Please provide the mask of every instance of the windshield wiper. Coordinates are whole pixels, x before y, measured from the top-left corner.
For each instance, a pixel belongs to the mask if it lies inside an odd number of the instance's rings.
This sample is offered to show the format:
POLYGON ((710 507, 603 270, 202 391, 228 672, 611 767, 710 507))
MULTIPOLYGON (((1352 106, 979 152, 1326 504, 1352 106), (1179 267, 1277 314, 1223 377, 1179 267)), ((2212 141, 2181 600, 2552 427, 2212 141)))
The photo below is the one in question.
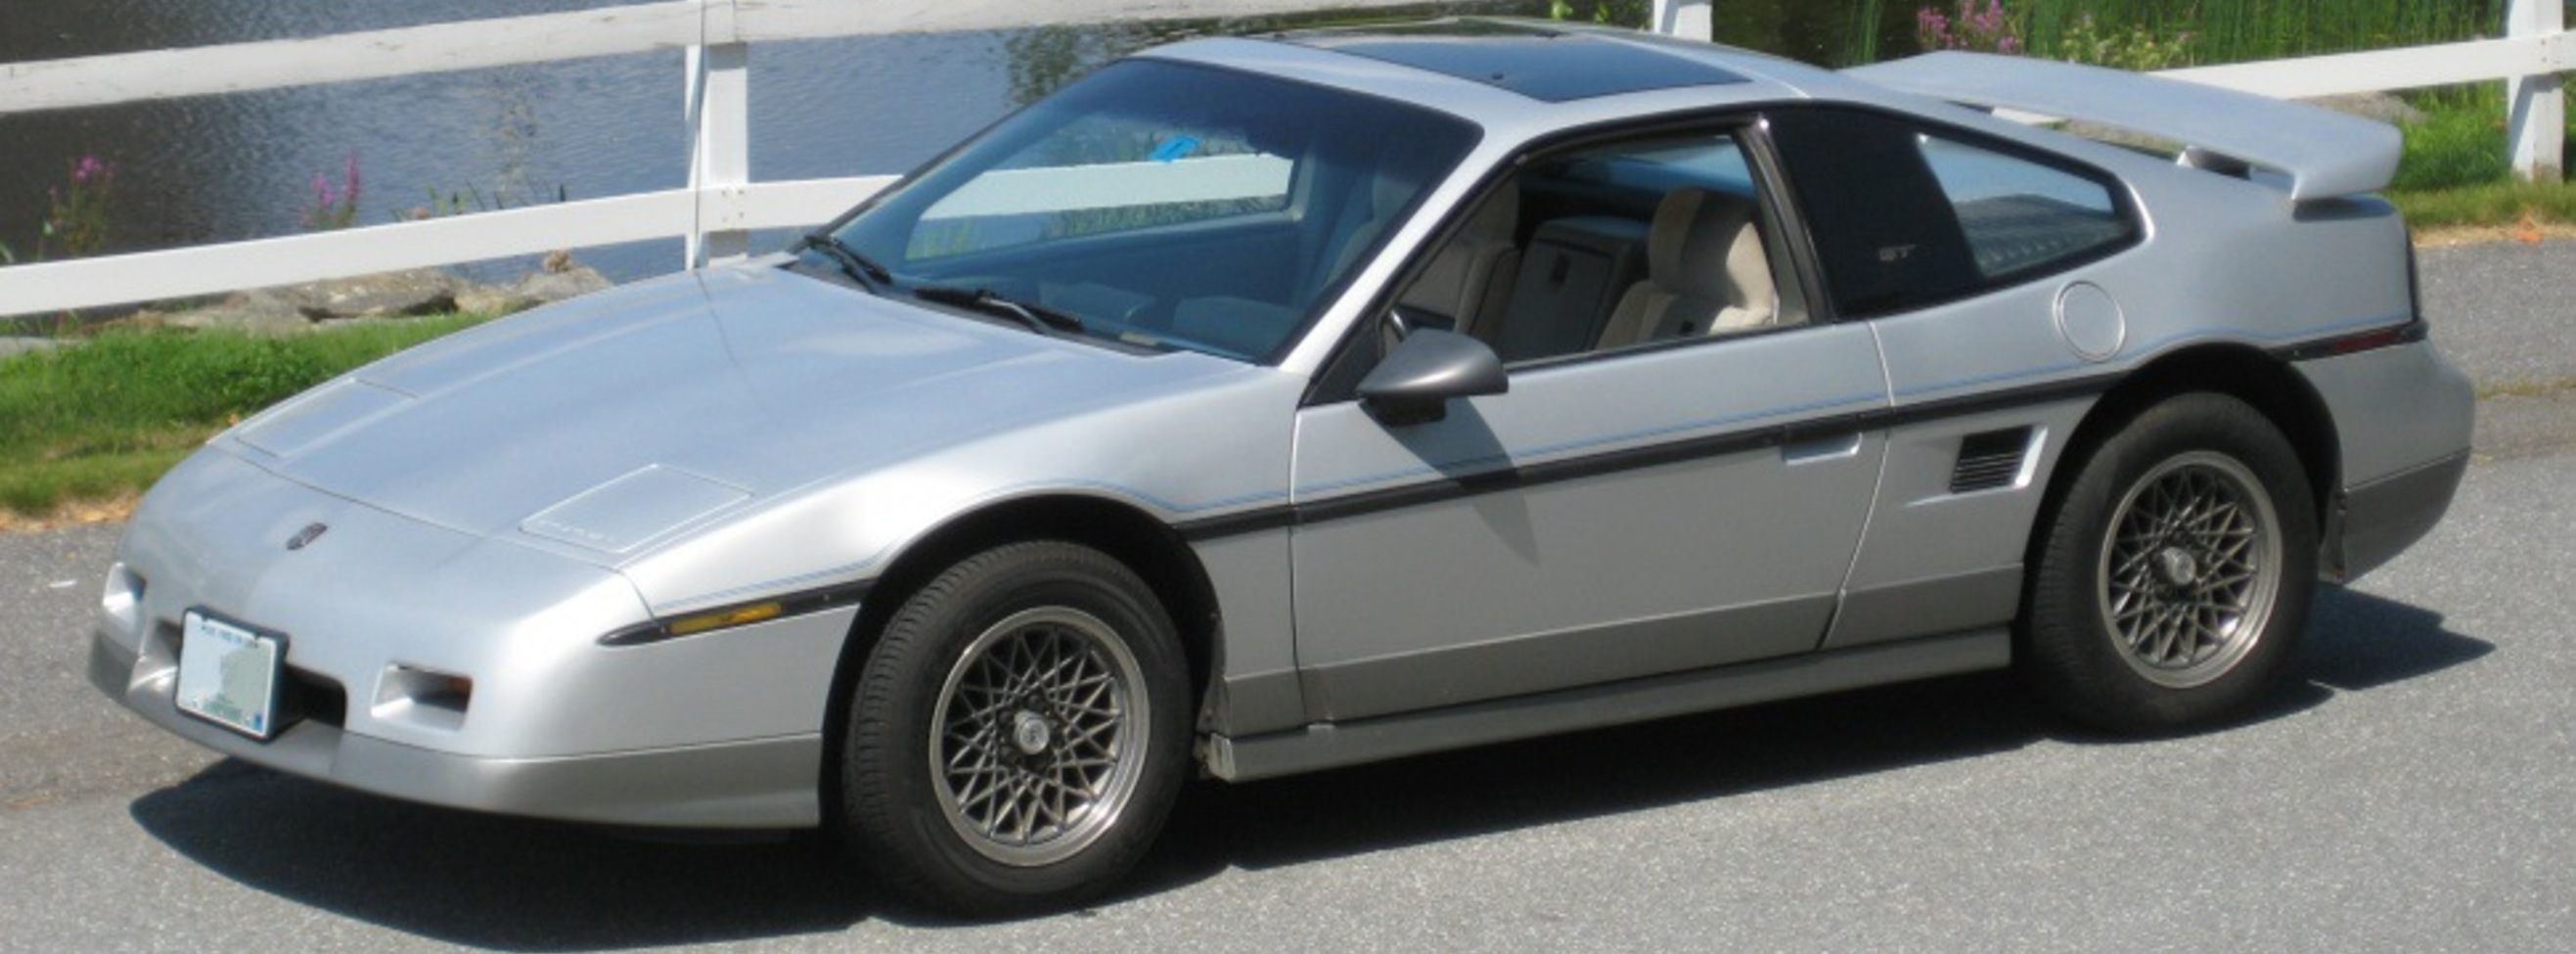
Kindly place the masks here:
POLYGON ((829 232, 817 231, 805 235, 799 243, 799 249, 813 249, 832 259, 842 270, 865 289, 871 290, 892 284, 892 273, 829 232))
POLYGON ((1082 333, 1086 326, 1078 316, 1040 304, 1020 301, 987 289, 943 286, 922 286, 911 290, 916 297, 934 302, 969 308, 989 314, 1016 319, 1037 333, 1051 335, 1059 331, 1082 333))

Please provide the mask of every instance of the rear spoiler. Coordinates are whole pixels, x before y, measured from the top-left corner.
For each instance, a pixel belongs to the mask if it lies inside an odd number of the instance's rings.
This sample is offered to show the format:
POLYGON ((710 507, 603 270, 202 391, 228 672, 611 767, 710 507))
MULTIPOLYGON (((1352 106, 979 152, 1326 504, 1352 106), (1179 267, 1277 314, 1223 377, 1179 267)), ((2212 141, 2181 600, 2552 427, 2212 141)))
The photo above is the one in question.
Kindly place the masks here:
POLYGON ((1844 70, 1846 75, 1888 88, 1985 109, 2007 109, 2100 124, 2186 144, 2185 162, 2197 166, 2223 168, 2252 164, 2280 170, 2290 177, 2290 199, 2301 201, 2374 192, 2389 184, 2401 154, 2402 136, 2394 126, 2302 104, 2175 79, 2055 61, 1953 51, 1944 51, 1844 70))

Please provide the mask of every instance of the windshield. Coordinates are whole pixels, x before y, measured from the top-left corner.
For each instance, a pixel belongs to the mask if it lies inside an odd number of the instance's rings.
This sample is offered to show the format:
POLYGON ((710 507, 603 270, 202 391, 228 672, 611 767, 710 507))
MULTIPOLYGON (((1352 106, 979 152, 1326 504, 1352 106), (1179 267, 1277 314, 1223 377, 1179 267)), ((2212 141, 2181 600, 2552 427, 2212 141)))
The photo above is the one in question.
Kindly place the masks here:
POLYGON ((1020 113, 879 197, 833 233, 851 250, 890 273, 896 294, 929 288, 931 300, 1003 302, 1072 319, 1063 325, 1082 334, 1150 347, 1188 349, 1257 362, 1280 352, 1430 186, 1446 175, 1476 140, 1475 127, 1453 117, 1382 99, 1222 69, 1150 60, 1131 60, 1111 65, 1020 113))

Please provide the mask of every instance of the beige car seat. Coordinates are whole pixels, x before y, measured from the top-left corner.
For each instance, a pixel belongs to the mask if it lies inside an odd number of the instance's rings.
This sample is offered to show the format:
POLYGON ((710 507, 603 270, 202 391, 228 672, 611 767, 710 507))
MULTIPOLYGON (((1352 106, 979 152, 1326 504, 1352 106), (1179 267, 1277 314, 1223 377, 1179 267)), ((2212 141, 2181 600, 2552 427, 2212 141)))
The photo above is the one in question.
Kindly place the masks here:
POLYGON ((1725 333, 1767 325, 1776 318, 1777 292, 1756 223, 1756 208, 1750 200, 1704 189, 1683 187, 1666 195, 1657 208, 1648 237, 1647 278, 1629 287, 1607 322, 1595 348, 1605 349, 1668 338, 1725 333))
POLYGON ((1455 331, 1491 339, 1491 330, 1517 276, 1521 255, 1514 242, 1520 205, 1517 188, 1507 187, 1488 198, 1433 257, 1399 299, 1403 306, 1453 318, 1455 331))

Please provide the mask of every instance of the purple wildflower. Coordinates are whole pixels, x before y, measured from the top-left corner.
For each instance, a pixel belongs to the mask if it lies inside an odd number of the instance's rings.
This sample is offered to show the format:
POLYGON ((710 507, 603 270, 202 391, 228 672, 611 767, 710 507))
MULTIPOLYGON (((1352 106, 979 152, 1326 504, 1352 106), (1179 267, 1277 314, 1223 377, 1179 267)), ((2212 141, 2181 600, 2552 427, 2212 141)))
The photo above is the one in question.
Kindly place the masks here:
POLYGON ((112 176, 113 171, 112 166, 94 155, 84 155, 74 167, 72 175, 72 183, 77 188, 89 186, 95 182, 100 183, 112 176))
POLYGON ((362 190, 358 158, 354 151, 348 154, 343 181, 336 189, 329 180, 327 173, 317 174, 313 181, 313 203, 304 216, 304 227, 314 230, 330 230, 347 228, 355 223, 362 190))
POLYGON ((1963 50, 1996 52, 2010 54, 2022 52, 2024 44, 2015 33, 2015 25, 1999 0, 1987 0, 1981 7, 1976 0, 1958 0, 1955 11, 1947 12, 1929 7, 1917 8, 1917 37, 1920 47, 1927 50, 1963 50))

